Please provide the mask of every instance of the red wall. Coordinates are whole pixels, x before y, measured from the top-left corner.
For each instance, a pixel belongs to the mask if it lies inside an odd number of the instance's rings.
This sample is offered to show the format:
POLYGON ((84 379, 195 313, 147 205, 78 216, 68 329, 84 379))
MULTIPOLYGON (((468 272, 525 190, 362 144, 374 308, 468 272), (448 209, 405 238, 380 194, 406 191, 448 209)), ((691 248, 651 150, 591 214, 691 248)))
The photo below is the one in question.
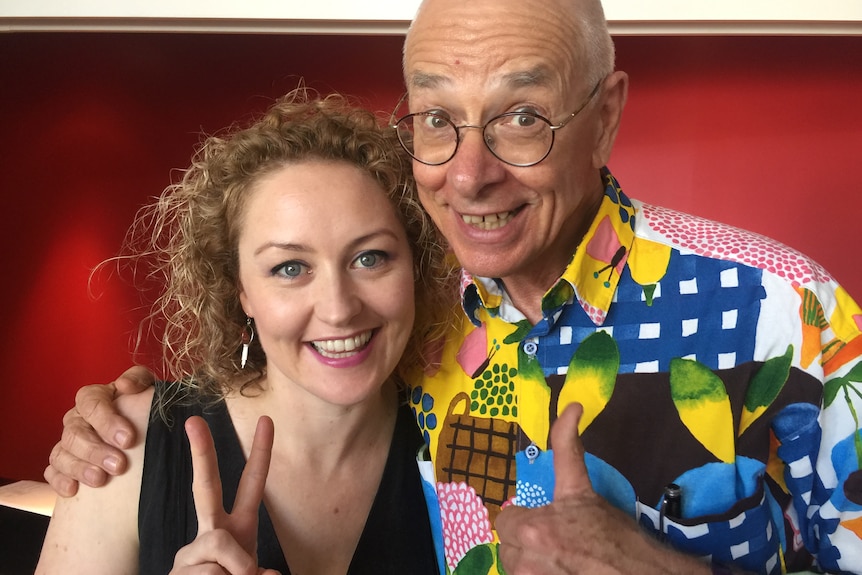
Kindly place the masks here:
MULTIPOLYGON (((372 109, 389 110, 400 94, 400 37, 35 34, 0 34, 0 181, 4 280, 0 287, 7 311, 1 323, 0 477, 40 479, 50 449, 61 431, 61 418, 81 384, 110 380, 132 362, 129 342, 141 315, 139 294, 118 280, 96 282, 97 300, 87 290, 89 269, 115 253, 135 210, 169 183, 171 169, 185 166, 202 130, 212 132, 267 106, 272 98, 294 87, 301 76, 313 87, 359 95, 372 109)), ((634 197, 715 218, 775 237, 811 255, 833 273, 857 298, 862 298, 858 229, 862 200, 857 194, 862 180, 862 76, 856 63, 862 62, 862 38, 821 38, 619 37, 618 66, 630 73, 632 86, 626 115, 611 166, 628 193, 634 197)))

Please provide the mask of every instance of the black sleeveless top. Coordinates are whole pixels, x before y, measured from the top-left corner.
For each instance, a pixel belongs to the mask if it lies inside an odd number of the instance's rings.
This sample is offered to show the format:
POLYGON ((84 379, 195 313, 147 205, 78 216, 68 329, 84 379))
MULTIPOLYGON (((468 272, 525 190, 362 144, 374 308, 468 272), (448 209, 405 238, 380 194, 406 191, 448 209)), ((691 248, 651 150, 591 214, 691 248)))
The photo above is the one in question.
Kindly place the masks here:
MULTIPOLYGON (((196 537, 197 523, 192 492, 192 470, 190 449, 182 424, 191 415, 201 415, 207 421, 213 436, 223 488, 224 509, 232 509, 245 459, 224 401, 212 406, 173 406, 170 411, 172 422, 171 428, 158 416, 150 421, 146 439, 138 524, 140 543, 139 566, 141 575, 164 575, 171 570, 176 552, 196 537)), ((415 456, 423 441, 409 407, 401 405, 382 478, 348 571, 350 575, 375 574, 434 574, 438 572, 428 513, 415 456)), ((263 503, 259 510, 258 559, 260 567, 275 569, 286 575, 290 573, 268 514, 263 503)))

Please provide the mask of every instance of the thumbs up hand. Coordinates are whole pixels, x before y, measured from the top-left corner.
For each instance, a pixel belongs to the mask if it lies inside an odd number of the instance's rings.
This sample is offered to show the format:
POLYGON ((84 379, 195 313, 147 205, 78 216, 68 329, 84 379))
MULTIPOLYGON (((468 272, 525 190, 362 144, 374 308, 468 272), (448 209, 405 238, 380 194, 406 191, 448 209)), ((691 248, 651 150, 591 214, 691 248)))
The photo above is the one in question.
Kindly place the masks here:
POLYGON ((190 417, 184 426, 190 442, 193 466, 193 492, 198 522, 198 534, 194 541, 177 552, 171 575, 184 575, 215 573, 227 573, 231 575, 278 575, 276 571, 257 568, 256 554, 259 506, 262 500, 270 463, 274 432, 272 420, 262 416, 258 422, 251 451, 240 481, 232 512, 225 512, 222 501, 222 487, 213 440, 206 422, 201 417, 190 417))
POLYGON ((636 522, 595 493, 590 482, 584 460, 584 449, 578 434, 578 424, 583 410, 581 404, 573 403, 567 407, 554 424, 551 431, 551 444, 554 454, 555 486, 553 503, 533 510, 510 505, 498 515, 495 525, 499 539, 499 558, 507 575, 567 575, 580 574, 601 575, 677 573, 691 575, 712 573, 710 568, 699 560, 679 553, 663 546, 639 528, 636 522))

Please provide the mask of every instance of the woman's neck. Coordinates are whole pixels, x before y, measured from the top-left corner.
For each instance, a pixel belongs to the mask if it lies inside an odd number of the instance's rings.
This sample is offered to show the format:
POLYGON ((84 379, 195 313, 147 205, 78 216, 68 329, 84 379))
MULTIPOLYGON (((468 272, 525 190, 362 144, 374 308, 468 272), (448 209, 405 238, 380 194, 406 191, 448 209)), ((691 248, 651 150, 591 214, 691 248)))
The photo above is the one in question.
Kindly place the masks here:
POLYGON ((286 386, 271 385, 263 379, 259 390, 231 394, 226 400, 228 409, 246 456, 250 450, 256 424, 259 416, 266 415, 272 418, 275 430, 273 457, 283 457, 286 462, 293 461, 297 464, 313 466, 325 474, 350 459, 352 454, 360 456, 384 443, 388 450, 397 411, 397 390, 391 382, 384 383, 379 393, 371 396, 361 403, 347 406, 332 404, 286 386))
POLYGON ((258 417, 266 414, 273 419, 275 432, 272 456, 264 499, 278 539, 292 573, 344 573, 348 569, 379 487, 389 452, 398 411, 398 395, 395 385, 387 383, 376 393, 358 405, 337 406, 292 393, 288 386, 269 385, 265 383, 256 395, 234 394, 227 399, 228 409, 244 452, 248 457, 258 417))

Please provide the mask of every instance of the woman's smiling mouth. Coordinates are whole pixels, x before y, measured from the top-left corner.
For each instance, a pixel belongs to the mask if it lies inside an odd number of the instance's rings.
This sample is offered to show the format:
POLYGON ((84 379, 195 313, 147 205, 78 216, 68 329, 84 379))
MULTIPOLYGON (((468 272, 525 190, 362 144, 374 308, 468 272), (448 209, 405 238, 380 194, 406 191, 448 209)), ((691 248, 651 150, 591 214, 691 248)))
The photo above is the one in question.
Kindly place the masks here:
POLYGON ((371 339, 373 335, 373 330, 369 330, 358 335, 341 339, 332 339, 312 341, 310 345, 321 355, 328 358, 337 359, 351 356, 361 350, 371 339))

